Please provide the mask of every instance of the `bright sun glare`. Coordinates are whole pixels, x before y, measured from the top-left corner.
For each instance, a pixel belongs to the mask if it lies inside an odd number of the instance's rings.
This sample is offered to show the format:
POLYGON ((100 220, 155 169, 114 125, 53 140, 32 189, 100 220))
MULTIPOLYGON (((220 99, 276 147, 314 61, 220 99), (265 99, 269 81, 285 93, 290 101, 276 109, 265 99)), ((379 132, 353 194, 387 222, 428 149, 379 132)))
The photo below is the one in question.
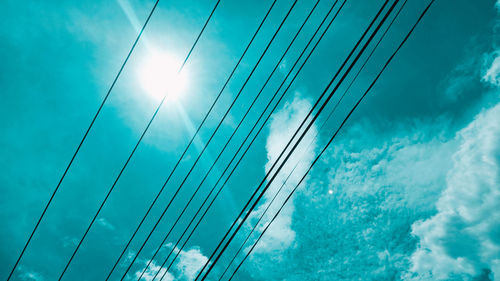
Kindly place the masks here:
POLYGON ((153 97, 159 99, 163 98, 166 94, 168 99, 175 100, 179 99, 186 90, 187 78, 185 71, 182 71, 179 75, 178 71, 182 63, 181 60, 165 52, 153 52, 145 59, 139 71, 139 76, 140 82, 145 91, 153 97))

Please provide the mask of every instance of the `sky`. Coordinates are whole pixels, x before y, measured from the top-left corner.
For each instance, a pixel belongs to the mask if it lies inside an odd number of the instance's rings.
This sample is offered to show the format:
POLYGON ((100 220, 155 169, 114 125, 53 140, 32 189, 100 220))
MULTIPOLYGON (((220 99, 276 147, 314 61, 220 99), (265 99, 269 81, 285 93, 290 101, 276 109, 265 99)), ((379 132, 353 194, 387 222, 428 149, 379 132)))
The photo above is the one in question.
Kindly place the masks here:
MULTIPOLYGON (((500 280, 500 65, 500 1, 436 0, 418 27, 277 217, 233 278, 241 280, 500 280)), ((153 0, 16 1, 6 0, 0 2, 0 129, 0 273, 0 278, 6 279, 21 250, 152 7, 153 0)), ((384 1, 349 0, 280 103, 196 231, 182 250, 174 244, 210 191, 334 1, 321 0, 277 70, 166 242, 159 244, 213 163, 316 1, 299 0, 161 222, 123 280, 136 280, 147 263, 152 261, 142 280, 151 280, 171 248, 180 253, 163 280, 192 280, 244 205, 384 1), (158 245, 162 248, 155 259, 151 259, 158 245)), ((176 64, 184 60, 216 1, 160 1, 145 31, 67 175, 11 280, 56 280, 162 98, 150 87, 148 61, 176 64), (165 61, 158 54, 168 54, 165 61)), ((104 280, 233 69, 272 1, 268 0, 246 1, 221 1, 180 75, 168 83, 180 85, 178 97, 164 103, 63 278, 67 280, 104 280)), ((268 205, 272 202, 262 221, 269 221, 423 10, 429 1, 408 0, 400 15, 331 118, 326 117, 339 98, 337 94, 316 121, 206 280, 217 280, 268 205), (283 185, 282 192, 273 200, 274 194, 283 185)), ((163 193, 110 279, 120 280, 126 268, 218 125, 293 2, 289 0, 278 0, 267 19, 163 193)), ((267 225, 259 224, 242 251, 247 252, 267 225)))

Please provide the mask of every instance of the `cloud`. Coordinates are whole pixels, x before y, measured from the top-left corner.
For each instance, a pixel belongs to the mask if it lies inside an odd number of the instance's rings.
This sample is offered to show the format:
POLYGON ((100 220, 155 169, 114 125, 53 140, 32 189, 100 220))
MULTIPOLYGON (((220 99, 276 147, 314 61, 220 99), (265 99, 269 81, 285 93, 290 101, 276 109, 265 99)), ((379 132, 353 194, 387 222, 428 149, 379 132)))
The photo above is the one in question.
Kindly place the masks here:
MULTIPOLYGON (((283 184, 295 165, 300 161, 287 183, 269 209, 264 218, 263 223, 269 221, 279 208, 286 197, 298 182, 309 166, 313 159, 316 145, 314 138, 317 132, 316 125, 313 125, 303 139, 268 189, 264 196, 263 201, 259 207, 253 212, 247 225, 247 232, 255 224, 278 190, 283 184)), ((268 162, 265 167, 266 173, 269 172, 273 164, 277 159, 291 137, 312 107, 311 103, 296 93, 294 99, 290 102, 285 103, 282 109, 273 114, 269 127, 269 135, 267 139, 266 146, 268 162)), ((292 245, 295 239, 295 232, 291 229, 292 216, 294 209, 293 204, 288 203, 281 212, 279 217, 274 221, 272 225, 266 232, 255 249, 253 253, 275 253, 275 258, 279 258, 279 253, 292 245)), ((261 223, 257 229, 257 233, 260 233, 266 225, 261 223)), ((249 243, 247 249, 247 252, 253 243, 249 243)), ((277 166, 272 170, 276 171, 277 166)))
POLYGON ((489 83, 495 86, 500 86, 500 57, 498 52, 493 52, 493 53, 485 57, 485 61, 489 66, 482 76, 482 81, 485 82, 489 83))
MULTIPOLYGON (((451 278, 458 278, 464 280, 472 280, 482 277, 486 280, 500 280, 500 212, 498 206, 500 199, 500 180, 499 176, 500 144, 500 103, 495 106, 484 110, 475 117, 473 121, 457 133, 457 140, 460 144, 453 156, 453 165, 446 177, 446 188, 442 193, 436 204, 437 213, 430 218, 415 222, 412 226, 412 232, 419 240, 419 245, 411 257, 412 265, 408 279, 419 279, 447 280, 451 278)), ((500 61, 500 56, 490 59, 491 63, 483 76, 482 81, 499 87, 500 61)))
MULTIPOLYGON (((42 275, 36 272, 30 271, 25 271, 19 275, 20 280, 25 281, 44 281, 45 279, 42 275)), ((23 270, 22 267, 21 270, 23 270)))
POLYGON ((98 225, 99 225, 104 228, 111 231, 115 230, 115 229, 114 225, 109 222, 106 218, 99 218, 97 221, 98 225))
MULTIPOLYGON (((387 279, 399 272, 404 272, 409 266, 408 253, 412 252, 416 244, 411 232, 411 224, 417 219, 429 217, 435 209, 434 204, 444 186, 444 176, 451 166, 451 156, 456 146, 454 141, 440 133, 448 127, 448 120, 439 119, 430 124, 415 121, 411 124, 401 124, 397 132, 384 135, 372 129, 369 121, 361 122, 349 128, 344 137, 335 142, 315 168, 306 182, 261 239, 246 268, 253 278, 267 280, 337 280, 353 280, 371 276, 375 279, 387 279)), ((309 102, 297 95, 293 101, 287 104, 273 116, 266 146, 268 153, 267 171, 292 134, 311 107, 309 102)), ((312 142, 309 153, 306 149, 317 132, 315 125, 298 150, 291 158, 265 198, 264 203, 253 214, 251 221, 255 222, 297 161, 304 156, 302 164, 298 166, 285 191, 269 211, 273 216, 285 197, 299 180, 315 156, 316 142, 312 142)))
POLYGON ((207 262, 208 258, 202 254, 199 248, 193 248, 187 251, 182 251, 179 256, 179 260, 176 265, 176 267, 181 274, 188 280, 193 280, 196 276, 196 275, 205 263, 207 262))
MULTIPOLYGON (((152 261, 148 268, 142 277, 142 279, 148 281, 152 281, 159 269, 160 271, 161 272, 157 275, 161 278, 165 273, 166 269, 164 268, 160 268, 160 264, 159 266, 155 261, 152 261)), ((163 279, 163 280, 167 281, 171 281, 175 279, 173 275, 169 272, 168 272, 163 279)), ((135 272, 135 278, 139 278, 141 276, 142 270, 142 269, 139 271, 135 272)))
POLYGON ((280 228, 294 233, 294 240, 287 247, 275 248, 264 243, 266 249, 255 253, 246 269, 255 279, 272 280, 383 280, 396 278, 409 267, 409 254, 414 250, 417 240, 411 235, 411 225, 416 220, 430 217, 435 210, 434 204, 445 184, 444 178, 452 163, 451 158, 457 143, 440 133, 449 124, 444 119, 431 125, 420 122, 402 125, 394 132, 383 134, 373 129, 369 121, 361 122, 349 128, 327 152, 312 172, 308 181, 297 193, 290 207, 292 211, 282 216, 289 225, 281 224, 280 228))
MULTIPOLYGON (((175 280, 194 280, 194 279, 199 271, 209 258, 203 255, 198 247, 194 247, 188 250, 182 250, 177 258, 173 267, 166 274, 164 280, 168 281, 175 280)), ((166 268, 161 268, 160 265, 164 260, 165 256, 164 250, 167 249, 169 253, 172 248, 172 244, 169 243, 162 248, 158 260, 153 260, 144 275, 143 278, 148 281, 153 279, 157 272, 161 269, 160 273, 157 275, 160 277, 165 274, 166 268)), ((141 269, 134 273, 135 278, 137 278, 141 275, 143 268, 139 268, 141 269)), ((149 260, 142 260, 144 266, 149 263, 149 260)), ((180 249, 176 247, 173 254, 176 254, 180 249)), ((170 263, 167 261, 166 266, 170 263)))
POLYGON ((465 128, 457 134, 462 143, 453 158, 454 164, 447 177, 447 185, 436 205, 438 213, 429 219, 416 222, 413 226, 413 232, 420 240, 418 248, 412 256, 412 271, 418 273, 420 277, 431 277, 435 280, 447 280, 453 276, 459 276, 464 279, 470 280, 474 277, 489 271, 496 280, 500 280, 500 183, 499 179, 500 165, 500 104, 481 113, 465 128))
MULTIPOLYGON (((327 152, 312 172, 304 188, 298 191, 294 199, 272 227, 273 231, 265 235, 246 266, 246 271, 256 279, 271 280, 451 280, 500 280, 500 165, 500 104, 480 112, 470 123, 457 130, 448 119, 402 121, 393 125, 393 131, 379 132, 367 118, 351 125, 327 152)), ((297 97, 273 117, 267 144, 268 158, 267 171, 295 127, 293 119, 311 107, 306 101, 297 97)), ((482 81, 499 87, 500 59, 496 58, 485 72, 482 81)), ((301 169, 300 175, 315 154, 310 152, 301 169)), ((299 157, 297 153, 284 170, 290 170, 299 157)), ((286 177, 285 173, 271 189, 276 190, 286 177)), ((253 220, 263 211, 264 203, 254 214, 253 220)), ((269 202, 274 192, 270 192, 265 199, 269 202)))

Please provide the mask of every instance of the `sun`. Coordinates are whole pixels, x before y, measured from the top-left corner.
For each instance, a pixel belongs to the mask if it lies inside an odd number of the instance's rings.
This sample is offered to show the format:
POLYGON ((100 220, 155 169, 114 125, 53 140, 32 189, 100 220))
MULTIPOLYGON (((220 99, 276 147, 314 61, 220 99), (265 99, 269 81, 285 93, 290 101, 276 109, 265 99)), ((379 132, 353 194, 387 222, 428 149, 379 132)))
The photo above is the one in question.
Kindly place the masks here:
POLYGON ((142 63, 139 69, 139 76, 140 84, 149 95, 157 99, 161 99, 165 96, 170 100, 179 100, 186 90, 187 80, 187 75, 185 71, 178 72, 182 64, 182 60, 166 52, 153 51, 147 56, 142 63))

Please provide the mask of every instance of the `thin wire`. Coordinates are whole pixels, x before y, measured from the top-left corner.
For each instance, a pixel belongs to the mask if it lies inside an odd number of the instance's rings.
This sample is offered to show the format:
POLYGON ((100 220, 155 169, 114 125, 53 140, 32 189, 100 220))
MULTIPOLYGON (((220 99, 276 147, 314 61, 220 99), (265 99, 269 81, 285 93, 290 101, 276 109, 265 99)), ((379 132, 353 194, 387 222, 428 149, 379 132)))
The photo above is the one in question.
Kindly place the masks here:
MULTIPOLYGON (((306 58, 285 90, 281 95, 277 102, 269 114, 266 118, 257 132, 250 143, 247 147, 238 161, 231 171, 221 187, 214 197, 201 217, 185 241, 180 249, 182 250, 184 248, 196 229, 199 225, 216 199, 231 177, 243 158, 246 154, 254 142, 266 123, 285 95, 310 57, 329 28, 335 19, 346 2, 346 0, 344 2, 330 22, 306 58)), ((309 41, 297 60, 274 95, 271 101, 275 98, 281 88, 293 70, 308 47, 323 24, 327 17, 325 18, 309 41)), ((179 256, 180 250, 171 262, 168 268, 170 268, 177 257, 179 256)), ((227 166, 223 174, 216 183, 214 187, 219 183, 226 171, 229 166, 227 166)), ((328 13, 330 13, 335 5, 334 4, 328 13)), ((263 113, 265 112, 267 108, 271 103, 269 103, 263 113)), ((259 120, 263 115, 262 113, 259 120)), ((240 147, 238 151, 242 148, 240 147)), ((233 158, 236 156, 237 152, 233 158)), ((166 273, 164 273, 163 278, 166 273)), ((257 125, 257 123, 253 126, 257 125)))
MULTIPOLYGON (((212 110, 235 72, 249 48, 255 37, 257 33, 257 31, 252 38, 229 76, 226 81, 215 100, 212 104, 209 110, 205 116, 201 123, 198 127, 196 132, 191 139, 188 145, 185 149, 181 156, 178 160, 174 167, 165 181, 165 182, 153 201, 134 232, 134 233, 123 250, 121 254, 119 259, 114 263, 117 264, 125 252, 135 236, 138 231, 147 217, 149 213, 162 193, 167 184, 180 163, 199 132, 202 126, 206 120, 209 114, 212 110)), ((260 29, 260 25, 259 27, 258 31, 260 29)))
MULTIPOLYGON (((168 238, 171 232, 175 227, 185 212, 196 195, 221 156, 242 124, 248 114, 257 100, 260 96, 263 90, 273 75, 280 65, 282 61, 310 17, 313 12, 317 6, 320 0, 317 1, 301 26, 290 43, 270 74, 266 80, 263 86, 256 96, 238 124, 220 152, 205 175, 193 194, 192 195, 172 226, 163 239, 157 247, 152 258, 148 262, 146 266, 143 270, 138 279, 139 281, 147 270, 151 263, 159 252, 165 242, 168 238)), ((193 219, 186 228, 189 228, 194 219, 193 219)), ((197 215, 200 210, 199 208, 195 216, 197 215)), ((175 248, 179 241, 178 241, 174 247, 175 248)), ((211 193, 207 196, 208 198, 211 193)))
MULTIPOLYGON (((281 95, 277 102, 262 124, 259 129, 226 179, 223 184, 209 204, 195 226, 190 233, 177 254, 171 262, 167 270, 170 268, 182 249, 184 248, 193 234, 222 190, 226 185, 228 181, 254 142, 266 123, 285 95, 290 87, 293 83, 304 66, 335 19, 344 5, 346 0, 344 2, 330 22, 296 73, 286 89, 281 95)), ((275 93, 270 102, 266 107, 255 124, 251 131, 253 131, 271 103, 277 95, 279 91, 295 68, 295 67, 307 49, 317 33, 320 29, 337 2, 337 0, 315 32, 296 61, 275 93)), ((217 185, 223 177, 229 166, 235 158, 250 135, 249 134, 243 143, 233 157, 230 164, 226 167, 224 171, 215 184, 210 192, 211 195, 217 185)), ((183 237, 187 230, 186 228, 179 240, 183 237)), ((210 195, 205 199, 202 205, 203 206, 210 195)), ((162 265, 163 266, 167 260, 166 258, 162 265)), ((169 257, 172 252, 174 250, 170 250, 169 257)), ((194 220, 196 215, 191 219, 194 220)), ((200 211, 202 207, 201 208, 197 211, 200 211)), ((164 273, 163 278, 166 273, 164 273)))
MULTIPOLYGON (((242 87, 227 110, 214 131, 207 142, 195 161, 186 175, 175 193, 170 200, 155 224, 130 263, 126 270, 121 279, 122 281, 126 276, 126 275, 133 265, 135 261, 153 233, 156 229, 159 224, 169 208, 171 204, 175 199, 184 184, 192 172, 218 130, 241 94, 243 90, 269 48, 271 44, 274 40, 277 34, 281 28, 284 22, 284 20, 280 25, 278 29, 266 47, 264 51, 244 83, 242 87)), ((262 26, 267 17, 274 6, 276 0, 275 0, 270 8, 266 14, 266 15, 258 29, 254 35, 253 40, 262 26)), ((293 4, 286 16, 285 21, 291 11, 295 6, 297 0, 293 4)), ((249 43, 248 47, 251 45, 249 43)))
POLYGON ((118 72, 108 90, 105 96, 93 118, 90 124, 84 134, 74 153, 64 171, 56 187, 52 193, 37 222, 22 250, 18 257, 7 278, 7 281, 10 280, 25 252, 40 224, 45 214, 52 202, 61 184, 75 159, 95 122, 103 107, 115 85, 123 70, 130 57, 143 33, 153 14, 160 0, 156 0, 147 18, 135 40, 130 50, 122 64, 118 72))
POLYGON ((239 269, 245 260, 246 260, 269 227, 279 214, 285 205, 303 181, 314 165, 319 159, 333 141, 336 136, 341 129, 347 121, 354 111, 372 88, 386 68, 407 40, 423 17, 427 12, 435 0, 431 0, 431 1, 408 33, 398 47, 385 64, 376 77, 362 96, 354 106, 345 118, 339 127, 326 145, 323 149, 314 160, 306 172, 298 183, 286 199, 282 205, 272 219, 264 229, 254 244, 249 251, 245 256, 231 276, 229 280, 231 280, 235 274, 239 269))
MULTIPOLYGON (((120 178, 141 142, 160 109, 167 97, 167 94, 165 94, 162 99, 141 135, 139 139, 122 167, 116 178, 94 216, 76 247, 58 279, 59 281, 62 279, 87 235, 101 211, 115 187, 120 178)), ((186 63, 193 51, 212 16, 219 3, 219 0, 212 11, 209 17, 205 23, 202 29, 198 35, 194 43, 188 53, 183 63, 180 67, 177 73, 180 73, 184 67, 186 63)))
MULTIPOLYGON (((118 258, 110 271, 107 276, 105 280, 108 281, 118 264, 121 259, 135 236, 147 217, 151 210, 165 188, 165 184, 160 190, 152 202, 146 213, 135 230, 133 234, 120 254, 118 258)), ((222 92, 220 92, 205 115, 201 123, 198 127, 195 133, 189 142, 187 146, 174 166, 168 178, 169 179, 178 166, 188 150, 201 128, 204 123, 222 94, 222 92)), ((209 22, 220 2, 220 0, 218 0, 215 5, 210 14, 201 31, 198 35, 195 41, 188 54, 183 62, 179 71, 180 72, 186 63, 202 34, 209 22)))
MULTIPOLYGON (((365 44, 337 84, 334 90, 327 98, 316 114, 314 116, 288 154, 280 165, 275 173, 266 185, 254 203, 247 212, 244 218, 240 222, 237 228, 225 244, 202 278, 201 280, 205 280, 208 275, 211 271, 241 227, 264 194, 277 175, 291 155, 305 135, 324 108, 332 97, 334 93, 348 74, 373 38, 378 30, 384 22, 399 0, 396 0, 365 44)), ((333 84, 336 74, 319 98, 316 103, 292 137, 287 145, 264 178, 256 190, 257 191, 265 182, 268 176, 287 149, 288 146, 292 141, 303 125, 308 119, 315 107, 326 93, 326 90, 333 84)), ((215 251, 207 261, 195 280, 199 278, 215 253, 215 251)), ((387 0, 377 15, 376 19, 388 2, 387 0)), ((251 202, 253 195, 247 203, 247 206, 251 202)), ((217 248, 223 243, 223 239, 219 244, 217 248)), ((374 21, 373 20, 369 27, 370 28, 374 21)), ((368 28, 365 34, 366 34, 369 29, 368 28)), ((342 66, 339 70, 340 70, 344 67, 342 66)))
MULTIPOLYGON (((408 0, 405 0, 398 10, 396 14, 370 53, 365 60, 363 64, 358 71, 340 98, 330 112, 328 116, 323 123, 307 147, 304 151, 299 159, 303 159, 311 147, 314 142, 316 141, 319 134, 325 127, 338 106, 346 95, 353 84, 357 79, 359 75, 364 68, 387 33, 390 29, 402 10, 405 6, 408 0)), ((234 255, 221 276, 218 280, 222 280, 222 279, 241 251, 263 218, 266 213, 290 178, 302 160, 299 160, 290 172, 287 177, 265 209, 261 215, 259 219, 255 224, 250 232, 247 236, 244 241, 234 255)))

